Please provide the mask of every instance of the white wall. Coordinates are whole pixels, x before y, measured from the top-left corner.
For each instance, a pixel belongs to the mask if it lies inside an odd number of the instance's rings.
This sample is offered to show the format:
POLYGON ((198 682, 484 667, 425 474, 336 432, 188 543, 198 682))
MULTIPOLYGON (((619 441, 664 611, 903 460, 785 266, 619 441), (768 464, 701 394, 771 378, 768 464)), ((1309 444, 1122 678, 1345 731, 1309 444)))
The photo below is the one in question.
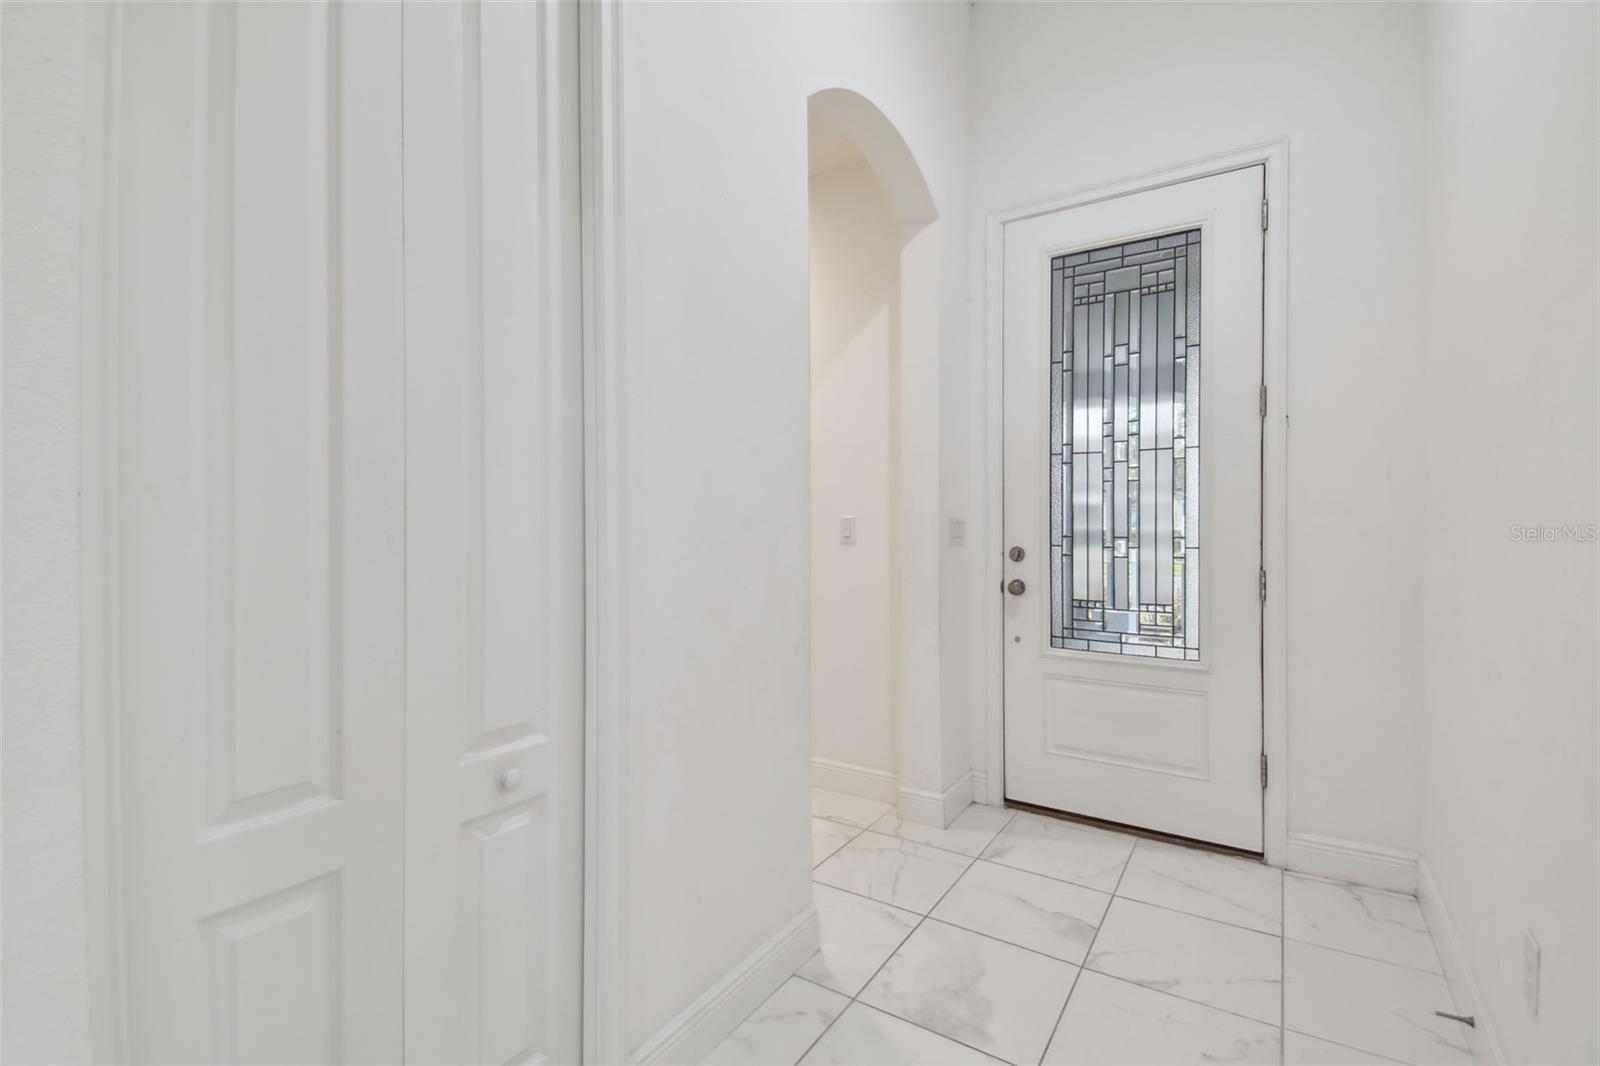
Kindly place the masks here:
MULTIPOLYGON (((621 13, 628 529, 628 860, 627 993, 630 1037, 636 1047, 809 905, 808 821, 809 695, 809 387, 807 269, 807 94, 833 85, 854 89, 875 103, 898 127, 922 166, 940 215, 941 261, 964 264, 963 208, 968 8, 961 4, 683 4, 626 4, 621 13)), ((964 340, 964 276, 952 269, 945 290, 943 335, 964 340)), ((920 357, 958 358, 959 346, 920 357)))
POLYGON ((79 665, 78 476, 78 324, 83 114, 90 11, 77 4, 0 4, 0 35, 3 39, 4 429, 4 541, 3 932, 4 1023, 0 1059, 34 1063, 85 1061, 90 1053, 89 1000, 85 915, 79 665))
POLYGON ((893 410, 899 307, 900 229, 882 187, 864 159, 814 174, 810 180, 811 551, 811 708, 813 757, 894 776, 899 766, 893 703, 892 577, 895 560, 892 520, 894 451, 898 446, 893 410), (855 518, 855 544, 840 544, 839 519, 846 514, 855 518))
POLYGON ((1448 914, 1481 999, 1473 1007, 1512 1063, 1595 1062, 1600 1053, 1597 1031, 1597 787, 1597 546, 1595 542, 1520 540, 1515 527, 1589 525, 1600 519, 1597 497, 1597 254, 1597 19, 1594 5, 1446 5, 1430 7, 1427 69, 1428 147, 1428 319, 1426 376, 1420 398, 1427 457, 1422 541, 1424 754, 1422 853, 1437 900, 1448 914), (1544 953, 1539 1017, 1524 1008, 1521 988, 1523 930, 1533 930, 1544 953))
MULTIPOLYGON (((1290 205, 1274 207, 1274 224, 1289 226, 1289 489, 1288 512, 1289 830, 1415 851, 1420 674, 1417 562, 1409 546, 1419 525, 1417 395, 1421 342, 1422 13, 1409 5, 983 4, 974 8, 973 222, 985 213, 1283 137, 1290 141, 1290 205)), ((980 261, 973 292, 983 292, 980 261)))

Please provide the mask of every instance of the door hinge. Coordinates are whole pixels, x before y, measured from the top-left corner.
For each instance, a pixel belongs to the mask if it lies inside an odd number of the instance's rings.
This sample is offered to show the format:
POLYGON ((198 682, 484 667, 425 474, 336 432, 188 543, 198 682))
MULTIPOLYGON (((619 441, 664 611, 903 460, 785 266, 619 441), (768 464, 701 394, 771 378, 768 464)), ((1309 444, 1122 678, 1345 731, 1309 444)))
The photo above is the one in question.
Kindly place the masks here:
POLYGON ((1267 231, 1269 224, 1269 204, 1267 199, 1263 198, 1260 211, 1261 227, 1262 231, 1267 231))
POLYGON ((1266 417, 1268 408, 1268 390, 1266 384, 1261 384, 1259 391, 1259 413, 1263 421, 1266 417))
POLYGON ((1265 605, 1267 598, 1267 572, 1263 566, 1259 571, 1259 599, 1261 604, 1265 605))
POLYGON ((1260 756, 1260 780, 1262 789, 1265 790, 1268 784, 1268 756, 1263 752, 1260 756))

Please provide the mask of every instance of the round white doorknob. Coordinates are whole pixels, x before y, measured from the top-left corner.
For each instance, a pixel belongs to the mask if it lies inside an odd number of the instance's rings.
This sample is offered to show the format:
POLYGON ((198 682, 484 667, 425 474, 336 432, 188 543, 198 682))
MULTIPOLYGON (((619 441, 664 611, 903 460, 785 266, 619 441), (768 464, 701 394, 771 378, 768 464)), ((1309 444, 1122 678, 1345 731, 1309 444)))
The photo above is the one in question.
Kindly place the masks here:
POLYGON ((498 781, 499 786, 502 791, 509 792, 516 790, 522 782, 522 771, 516 767, 505 769, 499 776, 498 781))

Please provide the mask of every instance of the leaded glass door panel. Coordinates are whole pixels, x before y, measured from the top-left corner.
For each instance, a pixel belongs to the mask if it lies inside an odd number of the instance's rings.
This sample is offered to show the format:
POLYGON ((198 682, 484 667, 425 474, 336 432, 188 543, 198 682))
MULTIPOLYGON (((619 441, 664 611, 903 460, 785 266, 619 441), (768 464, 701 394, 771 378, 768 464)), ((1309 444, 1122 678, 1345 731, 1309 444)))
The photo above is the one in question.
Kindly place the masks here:
POLYGON ((1260 558, 1261 450, 1262 167, 1257 166, 1007 223, 1004 266, 1005 568, 1005 794, 1010 799, 1252 850, 1261 848, 1260 558))

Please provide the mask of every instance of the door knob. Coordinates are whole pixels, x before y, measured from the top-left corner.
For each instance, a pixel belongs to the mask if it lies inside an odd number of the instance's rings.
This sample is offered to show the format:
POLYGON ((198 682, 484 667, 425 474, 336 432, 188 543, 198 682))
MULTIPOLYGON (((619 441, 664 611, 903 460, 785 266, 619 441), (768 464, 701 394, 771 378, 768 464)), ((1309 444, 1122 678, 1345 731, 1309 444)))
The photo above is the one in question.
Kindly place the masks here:
POLYGON ((1013 578, 1006 584, 1006 591, 1013 596, 1019 596, 1024 594, 1026 587, 1024 582, 1020 579, 1013 578))
POLYGON ((511 792, 516 790, 522 782, 522 772, 519 768, 513 767, 505 770, 498 777, 499 788, 504 792, 511 792))

